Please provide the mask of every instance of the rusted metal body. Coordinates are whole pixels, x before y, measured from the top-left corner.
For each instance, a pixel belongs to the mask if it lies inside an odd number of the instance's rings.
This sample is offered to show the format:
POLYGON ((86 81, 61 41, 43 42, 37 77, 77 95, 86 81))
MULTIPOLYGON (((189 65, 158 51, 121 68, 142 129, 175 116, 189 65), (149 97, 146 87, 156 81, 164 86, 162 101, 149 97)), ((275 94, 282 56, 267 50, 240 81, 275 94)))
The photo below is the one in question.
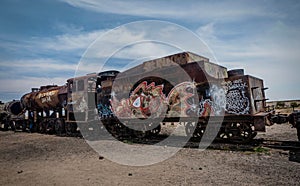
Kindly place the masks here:
MULTIPOLYGON (((60 124, 64 121, 64 115, 63 117, 62 112, 65 106, 67 93, 67 85, 60 86, 54 85, 46 85, 39 88, 32 88, 32 92, 26 94, 21 97, 20 103, 22 110, 23 115, 22 126, 22 130, 36 131, 44 133, 53 133, 56 126, 57 132, 60 128, 55 125, 60 124)), ((11 119, 15 124, 15 119, 11 119)))
POLYGON ((296 128, 297 132, 298 139, 300 142, 300 110, 297 110, 295 111, 288 116, 288 120, 291 125, 295 128, 296 128))
POLYGON ((226 113, 225 120, 234 120, 238 118, 241 120, 244 118, 249 121, 250 119, 253 123, 256 131, 265 131, 265 125, 270 125, 269 117, 270 113, 266 111, 266 104, 265 91, 266 89, 263 84, 263 80, 252 76, 241 74, 235 74, 225 79, 227 92, 226 95, 226 113))
POLYGON ((48 112, 46 122, 53 121, 54 124, 46 127, 60 131, 73 133, 77 131, 77 124, 82 124, 94 121, 99 117, 110 132, 117 136, 127 133, 134 133, 137 137, 146 133, 154 135, 160 132, 160 122, 176 122, 180 120, 185 122, 187 135, 201 137, 210 118, 222 118, 222 126, 219 133, 219 138, 250 140, 256 135, 252 128, 257 131, 265 131, 265 125, 269 123, 270 113, 266 112, 265 107, 266 102, 263 80, 249 75, 245 75, 242 69, 228 71, 225 67, 213 63, 207 58, 188 52, 184 52, 148 61, 120 73, 114 70, 89 74, 84 76, 68 79, 65 86, 46 86, 37 91, 24 95, 21 100, 22 106, 33 113, 34 122, 38 123, 40 112, 48 112), (147 128, 141 132, 128 128, 120 120, 133 125, 141 125, 147 128), (50 116, 49 111, 59 112, 55 118, 50 116), (146 131, 150 124, 156 126, 146 131), (150 123, 145 123, 145 119, 152 119, 150 123))
MULTIPOLYGON (((228 77, 226 68, 209 62, 208 59, 191 53, 183 53, 172 56, 168 56, 164 58, 149 61, 119 74, 114 83, 114 88, 116 95, 119 95, 118 99, 122 99, 123 92, 130 93, 143 82, 146 81, 149 86, 153 81, 156 86, 163 84, 163 88, 162 92, 166 98, 175 85, 173 82, 178 83, 189 81, 195 85, 198 89, 199 102, 200 101, 207 98, 211 100, 210 95, 206 95, 209 90, 210 86, 216 85, 221 89, 223 89, 226 96, 226 106, 225 111, 226 115, 253 115, 265 112, 265 97, 263 80, 252 76, 241 74, 235 74, 230 71, 230 77, 228 77), (167 80, 163 80, 161 79, 167 76, 167 80), (183 73, 186 73, 185 77, 183 73)), ((123 97, 128 97, 128 94, 123 97)))
POLYGON ((23 109, 20 100, 14 100, 9 102, 8 102, 5 104, 4 105, 3 110, 0 111, 0 125, 3 130, 8 130, 10 126, 11 131, 12 130, 14 130, 17 128, 21 128, 22 125, 24 120, 23 109), (3 123, 3 128, 2 126, 3 123))
POLYGON ((66 122, 74 122, 72 123, 81 122, 86 122, 92 118, 89 118, 89 114, 90 112, 94 112, 92 108, 95 108, 96 94, 96 89, 97 75, 98 74, 94 73, 89 75, 68 79, 67 82, 67 93, 68 91, 67 98, 67 104, 66 102, 67 117, 66 122))
MULTIPOLYGON (((111 98, 111 110, 115 117, 120 118, 131 123, 138 121, 137 123, 143 123, 141 119, 150 118, 163 118, 159 121, 168 122, 175 122, 180 118, 187 122, 192 118, 198 117, 199 124, 195 127, 206 127, 206 122, 207 118, 224 116, 221 131, 224 130, 222 135, 228 138, 233 135, 245 135, 240 137, 251 139, 257 134, 252 131, 252 127, 257 131, 265 131, 265 124, 269 124, 269 113, 265 109, 265 88, 261 79, 248 75, 244 75, 243 70, 239 70, 227 71, 226 68, 210 62, 208 59, 189 52, 182 53, 144 62, 144 63, 121 73, 113 80, 111 80, 113 94, 111 98), (237 134, 233 134, 232 130, 240 132, 237 134)), ((203 134, 197 134, 199 137, 203 134)))
POLYGON ((12 101, 11 101, 5 104, 4 107, 4 111, 5 111, 12 114, 13 115, 20 115, 18 114, 22 113, 23 110, 20 100, 14 100, 12 101))
POLYGON ((37 91, 26 94, 21 98, 21 102, 23 107, 29 110, 56 110, 63 107, 63 103, 66 92, 66 86, 49 85, 47 86, 43 86, 37 91))

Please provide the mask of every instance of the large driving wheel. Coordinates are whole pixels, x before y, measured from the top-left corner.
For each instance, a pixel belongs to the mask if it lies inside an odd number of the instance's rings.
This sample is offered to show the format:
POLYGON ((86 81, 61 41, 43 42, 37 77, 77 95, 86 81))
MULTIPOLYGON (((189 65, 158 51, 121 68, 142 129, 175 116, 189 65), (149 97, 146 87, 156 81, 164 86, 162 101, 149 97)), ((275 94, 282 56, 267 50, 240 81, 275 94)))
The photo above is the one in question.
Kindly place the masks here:
POLYGON ((158 126, 153 129, 152 129, 148 131, 150 136, 156 136, 160 133, 161 129, 161 125, 159 124, 158 126))
POLYGON ((73 122, 68 122, 65 124, 65 128, 67 135, 72 136, 77 136, 75 135, 77 132, 77 124, 73 122))
POLYGON ((53 134, 55 131, 55 120, 51 119, 47 121, 46 124, 46 132, 49 134, 53 134))
POLYGON ((64 121, 63 121, 59 119, 58 118, 55 122, 55 131, 57 135, 63 135, 61 134, 65 133, 65 126, 64 121))
POLYGON ((225 127, 221 134, 219 135, 221 138, 229 140, 230 142, 239 143, 246 143, 250 141, 256 136, 256 132, 253 131, 250 124, 248 123, 228 123, 225 127))
POLYGON ((191 136, 192 138, 195 131, 196 127, 196 126, 195 122, 188 122, 185 126, 185 131, 187 136, 191 138, 191 136))

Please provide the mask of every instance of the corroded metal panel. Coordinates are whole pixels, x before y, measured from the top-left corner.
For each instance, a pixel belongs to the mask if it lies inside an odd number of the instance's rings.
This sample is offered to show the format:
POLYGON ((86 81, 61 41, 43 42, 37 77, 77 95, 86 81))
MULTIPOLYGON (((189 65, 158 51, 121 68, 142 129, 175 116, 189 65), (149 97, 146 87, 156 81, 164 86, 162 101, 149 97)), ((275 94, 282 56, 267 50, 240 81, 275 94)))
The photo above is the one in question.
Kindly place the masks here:
POLYGON ((265 91, 264 93, 265 88, 263 82, 264 81, 260 79, 252 76, 247 76, 249 83, 249 90, 248 90, 250 94, 252 107, 253 109, 253 114, 255 114, 261 112, 265 112, 266 110, 266 102, 265 91))
POLYGON ((202 69, 206 76, 210 76, 214 78, 226 78, 227 76, 227 70, 226 68, 216 64, 209 62, 209 59, 199 55, 191 53, 192 52, 184 52, 176 54, 160 58, 147 61, 142 64, 130 69, 129 69, 122 73, 122 76, 132 76, 140 74, 149 73, 153 73, 153 71, 158 71, 162 69, 169 69, 172 67, 176 68, 177 67, 179 68, 187 66, 192 63, 194 63, 194 66, 198 65, 198 68, 202 69))
POLYGON ((5 104, 4 107, 4 111, 6 111, 14 115, 17 115, 21 113, 23 109, 20 101, 18 100, 15 100, 11 101, 5 104))
POLYGON ((227 78, 228 74, 227 76, 227 68, 221 66, 213 63, 206 62, 202 64, 204 64, 204 69, 207 74, 208 75, 214 78, 218 78, 219 79, 223 78, 227 78))
POLYGON ((65 85, 63 86, 45 86, 41 87, 39 91, 26 94, 21 98, 22 106, 27 109, 32 110, 48 110, 55 109, 62 106, 62 101, 61 96, 65 94, 66 94, 66 87, 65 85))
POLYGON ((266 100, 264 91, 265 89, 263 84, 263 80, 260 79, 252 76, 246 75, 235 75, 237 76, 232 76, 228 78, 226 78, 225 88, 227 89, 227 113, 238 114, 251 114, 253 115, 261 112, 265 112, 265 102, 266 100))

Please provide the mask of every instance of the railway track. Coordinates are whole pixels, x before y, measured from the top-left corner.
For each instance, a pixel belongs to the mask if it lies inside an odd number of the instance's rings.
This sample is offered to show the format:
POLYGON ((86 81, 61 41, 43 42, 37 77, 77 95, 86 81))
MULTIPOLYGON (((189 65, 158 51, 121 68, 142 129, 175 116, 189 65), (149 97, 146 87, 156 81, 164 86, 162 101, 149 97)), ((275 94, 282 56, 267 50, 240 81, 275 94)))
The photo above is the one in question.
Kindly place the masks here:
MULTIPOLYGON (((221 140, 215 140, 206 148, 211 149, 223 150, 244 151, 254 151, 259 147, 264 147, 273 149, 277 149, 295 151, 299 151, 300 153, 300 142, 296 141, 291 141, 273 140, 265 139, 262 138, 258 139, 254 139, 251 141, 247 143, 241 143, 225 142, 221 140)), ((126 142, 128 142, 136 144, 145 144, 152 145, 157 144, 168 137, 167 135, 159 135, 154 137, 143 139, 134 138, 121 140, 121 141, 126 142)), ((169 145, 175 147, 194 148, 199 148, 200 140, 190 140, 184 144, 184 137, 182 136, 177 136, 173 138, 174 141, 169 145)))
MULTIPOLYGON (((228 142, 220 140, 215 140, 206 148, 211 149, 225 150, 242 151, 252 151, 258 147, 265 147, 275 149, 298 151, 300 152, 300 141, 291 141, 273 140, 260 138, 258 139, 254 139, 247 143, 240 143, 228 142)), ((152 145, 157 144, 170 136, 164 134, 160 134, 156 136, 152 136, 148 138, 123 138, 117 139, 126 143, 141 144, 152 145)), ((200 139, 195 140, 191 139, 186 142, 186 136, 173 136, 173 142, 168 145, 176 147, 195 148, 199 148, 200 139)), ((83 137, 79 133, 71 135, 61 135, 59 136, 72 137, 83 137)), ((98 138, 94 140, 98 140, 102 138, 98 138)))
POLYGON ((271 140, 262 140, 261 144, 262 146, 272 148, 286 150, 296 150, 300 151, 300 142, 296 141, 287 141, 271 140))

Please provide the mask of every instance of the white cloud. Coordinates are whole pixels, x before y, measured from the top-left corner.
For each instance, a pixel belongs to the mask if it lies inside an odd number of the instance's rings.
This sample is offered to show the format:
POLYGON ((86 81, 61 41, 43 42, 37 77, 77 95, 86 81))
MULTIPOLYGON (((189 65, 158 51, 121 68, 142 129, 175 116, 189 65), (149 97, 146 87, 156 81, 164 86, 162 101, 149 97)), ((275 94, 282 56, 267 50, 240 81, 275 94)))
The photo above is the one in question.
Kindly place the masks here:
POLYGON ((66 71, 75 70, 77 65, 73 64, 68 64, 61 61, 59 61, 52 59, 48 59, 43 58, 39 59, 30 59, 18 60, 4 61, 0 61, 0 67, 9 67, 15 69, 13 70, 32 71, 46 71, 50 73, 52 71, 66 71))
MULTIPOLYGON (((65 84, 66 80, 73 77, 77 65, 72 64, 68 64, 58 61, 51 59, 34 59, 30 60, 22 60, 0 61, 0 69, 8 69, 1 72, 0 85, 0 95, 11 95, 12 98, 17 99, 25 93, 30 91, 32 87, 38 88, 43 85, 53 85, 51 84, 61 85, 65 84)), ((6 100, 8 98, 0 98, 6 100)))
POLYGON ((58 51, 64 51, 85 50, 95 39, 105 33, 105 30, 96 30, 98 31, 86 32, 79 32, 71 34, 69 33, 52 37, 40 38, 34 38, 31 42, 32 46, 38 46, 42 48, 42 49, 58 51))
MULTIPOLYGON (((143 58, 148 58, 161 57, 183 51, 188 51, 200 54, 210 58, 214 62, 214 56, 206 45, 200 39, 195 33, 181 26, 169 22, 157 21, 139 21, 120 26, 101 35, 88 49, 83 56, 81 63, 77 72, 81 75, 92 71, 96 69, 101 69, 101 62, 102 64, 111 57, 115 58, 126 59, 125 63, 129 60, 135 60, 143 58)), ((129 65, 127 64, 119 64, 118 69, 124 69, 123 67, 129 65)))
POLYGON ((65 33, 74 34, 79 33, 84 31, 84 27, 80 26, 77 26, 73 24, 63 23, 55 23, 53 27, 57 30, 63 33, 65 33))
POLYGON ((199 27, 197 31, 213 50, 219 60, 220 64, 227 67, 228 69, 237 68, 244 68, 246 73, 263 79, 266 85, 270 88, 267 93, 268 97, 273 100, 284 99, 299 99, 300 91, 300 87, 295 85, 299 79, 297 75, 300 68, 300 63, 298 62, 300 58, 300 54, 298 50, 300 47, 300 28, 297 26, 288 26, 280 22, 276 22, 270 27, 266 28, 265 32, 257 34, 250 34, 246 36, 230 40, 222 38, 223 34, 223 30, 216 29, 215 23, 211 23, 199 27))
POLYGON ((6 86, 0 86, 0 93, 10 92, 15 93, 13 92, 21 93, 23 92, 24 94, 31 91, 31 88, 38 88, 43 85, 54 85, 52 84, 60 85, 64 85, 67 79, 66 77, 47 78, 45 77, 22 77, 24 78, 14 79, 0 79, 0 84, 6 86))
POLYGON ((265 10, 261 4, 247 1, 247 3, 234 1, 230 0, 217 2, 199 1, 171 1, 173 2, 165 1, 142 1, 138 0, 124 1, 117 0, 113 1, 97 0, 61 0, 75 7, 77 7, 98 12, 104 12, 117 14, 121 14, 146 17, 161 18, 176 18, 183 19, 191 21, 202 19, 211 19, 234 20, 241 19, 247 16, 276 16, 281 17, 282 15, 270 12, 265 10))
POLYGON ((207 24, 200 27, 196 30, 196 33, 202 38, 204 38, 210 40, 216 40, 215 31, 214 25, 215 23, 213 22, 211 22, 207 24))

